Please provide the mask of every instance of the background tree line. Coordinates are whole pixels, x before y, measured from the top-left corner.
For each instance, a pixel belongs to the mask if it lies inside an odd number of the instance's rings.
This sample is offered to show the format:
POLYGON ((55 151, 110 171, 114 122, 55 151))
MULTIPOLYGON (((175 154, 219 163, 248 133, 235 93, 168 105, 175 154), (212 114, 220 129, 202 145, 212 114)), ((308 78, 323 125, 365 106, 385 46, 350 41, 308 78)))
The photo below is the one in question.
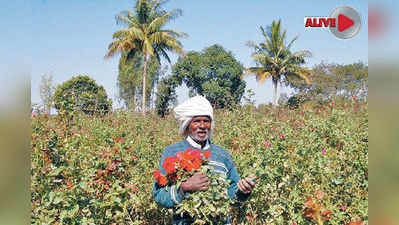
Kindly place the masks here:
POLYGON ((290 86, 296 90, 300 94, 315 98, 322 100, 332 98, 337 96, 341 96, 348 99, 354 97, 363 99, 367 99, 368 87, 368 65, 361 62, 345 65, 330 63, 332 64, 322 63, 315 66, 312 70, 311 76, 312 84, 306 84, 302 81, 297 79, 288 79, 284 80, 285 84, 290 86))
MULTIPOLYGON (((295 92, 293 96, 285 96, 286 102, 298 102, 314 98, 321 100, 325 100, 335 96, 350 98, 354 97, 363 99, 367 98, 367 88, 368 66, 362 62, 346 65, 321 63, 310 69, 303 66, 311 55, 310 51, 304 50, 292 52, 291 48, 299 36, 287 41, 287 31, 281 28, 281 20, 272 22, 269 26, 259 27, 264 40, 258 44, 248 40, 247 46, 253 50, 252 57, 256 65, 252 67, 246 68, 235 58, 232 52, 225 49, 221 45, 217 44, 204 48, 201 52, 193 51, 184 53, 180 38, 188 37, 185 33, 166 28, 166 24, 182 15, 181 10, 177 9, 167 11, 162 8, 165 2, 161 0, 137 0, 134 9, 119 13, 116 17, 116 23, 125 27, 113 33, 113 40, 109 45, 105 58, 120 55, 117 82, 119 97, 126 109, 133 111, 139 110, 143 113, 148 109, 155 110, 160 116, 165 116, 173 104, 177 102, 176 88, 184 84, 189 88, 189 96, 205 95, 216 108, 230 108, 239 105, 244 94, 246 85, 243 76, 255 75, 257 82, 262 83, 270 78, 274 89, 273 105, 277 105, 277 89, 279 84, 293 88, 295 92), (172 66, 168 53, 173 52, 180 55, 176 63, 172 66), (169 64, 171 69, 166 77, 167 66, 162 67, 161 58, 165 59, 169 64)), ((63 83, 56 88, 52 87, 52 77, 43 76, 40 91, 44 109, 49 113, 52 106, 59 110, 80 111, 88 113, 98 111, 107 112, 112 111, 112 104, 102 87, 98 85, 89 76, 79 76, 63 83)), ((285 104, 283 100, 279 104, 285 104)))

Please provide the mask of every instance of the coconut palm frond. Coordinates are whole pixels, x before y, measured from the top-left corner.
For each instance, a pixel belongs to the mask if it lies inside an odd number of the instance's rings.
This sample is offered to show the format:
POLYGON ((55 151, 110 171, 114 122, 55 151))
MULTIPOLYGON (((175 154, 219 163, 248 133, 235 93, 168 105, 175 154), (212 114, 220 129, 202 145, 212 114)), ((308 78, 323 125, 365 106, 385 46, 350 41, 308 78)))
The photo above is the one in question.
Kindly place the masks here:
POLYGON ((267 79, 271 77, 271 73, 269 72, 264 71, 263 73, 256 74, 256 78, 257 82, 261 84, 267 79))
POLYGON ((294 42, 298 39, 299 36, 298 35, 296 36, 291 40, 287 46, 288 51, 289 50, 294 42))

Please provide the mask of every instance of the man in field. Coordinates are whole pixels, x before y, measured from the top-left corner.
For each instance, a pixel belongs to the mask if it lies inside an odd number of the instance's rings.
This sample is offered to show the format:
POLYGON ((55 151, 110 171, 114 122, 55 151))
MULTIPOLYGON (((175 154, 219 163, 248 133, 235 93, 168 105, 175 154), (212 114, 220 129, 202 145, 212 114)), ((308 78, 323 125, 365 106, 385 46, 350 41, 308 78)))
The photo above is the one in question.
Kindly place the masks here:
MULTIPOLYGON (((177 152, 182 151, 188 148, 211 152, 211 156, 208 164, 213 166, 216 172, 227 174, 227 179, 232 181, 227 191, 228 195, 231 199, 246 200, 249 196, 256 184, 250 178, 240 179, 230 154, 223 148, 212 143, 210 139, 214 128, 213 110, 211 105, 207 99, 201 96, 196 96, 185 101, 174 109, 174 114, 179 123, 179 133, 185 137, 184 140, 169 146, 165 149, 162 156, 160 165, 162 165, 167 156, 175 156, 177 152)), ((209 186, 208 177, 199 171, 186 181, 182 183, 178 190, 175 185, 169 187, 168 192, 154 180, 153 196, 156 202, 167 208, 172 208, 184 201, 186 192, 203 191, 207 190, 209 186)), ((173 218, 173 224, 178 225, 186 225, 192 223, 192 219, 187 216, 182 217, 174 213, 173 218)), ((227 218, 224 224, 231 224, 231 219, 227 218)))

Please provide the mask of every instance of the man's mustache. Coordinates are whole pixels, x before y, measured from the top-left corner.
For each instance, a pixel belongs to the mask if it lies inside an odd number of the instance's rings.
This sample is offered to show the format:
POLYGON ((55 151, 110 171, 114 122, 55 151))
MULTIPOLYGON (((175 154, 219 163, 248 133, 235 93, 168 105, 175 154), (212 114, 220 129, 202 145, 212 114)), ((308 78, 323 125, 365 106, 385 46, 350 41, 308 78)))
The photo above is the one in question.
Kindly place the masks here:
POLYGON ((208 132, 210 130, 206 129, 200 129, 200 128, 195 132, 208 132))

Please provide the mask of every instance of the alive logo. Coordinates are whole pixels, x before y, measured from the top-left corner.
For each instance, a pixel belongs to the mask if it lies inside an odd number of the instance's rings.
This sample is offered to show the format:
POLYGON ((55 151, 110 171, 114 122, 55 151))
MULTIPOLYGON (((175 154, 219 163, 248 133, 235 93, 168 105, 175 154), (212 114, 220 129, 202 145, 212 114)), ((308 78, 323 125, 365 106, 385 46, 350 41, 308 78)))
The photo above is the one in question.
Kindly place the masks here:
POLYGON ((361 22, 361 18, 359 13, 354 9, 350 7, 346 6, 342 6, 333 10, 329 17, 305 17, 304 22, 305 28, 329 28, 334 35, 339 38, 345 39, 354 37, 360 30, 361 22))
MULTIPOLYGON (((337 25, 336 18, 326 17, 306 17, 305 27, 336 27, 337 25)), ((342 14, 338 14, 338 31, 341 32, 345 31, 347 29, 355 24, 354 21, 342 14)))

